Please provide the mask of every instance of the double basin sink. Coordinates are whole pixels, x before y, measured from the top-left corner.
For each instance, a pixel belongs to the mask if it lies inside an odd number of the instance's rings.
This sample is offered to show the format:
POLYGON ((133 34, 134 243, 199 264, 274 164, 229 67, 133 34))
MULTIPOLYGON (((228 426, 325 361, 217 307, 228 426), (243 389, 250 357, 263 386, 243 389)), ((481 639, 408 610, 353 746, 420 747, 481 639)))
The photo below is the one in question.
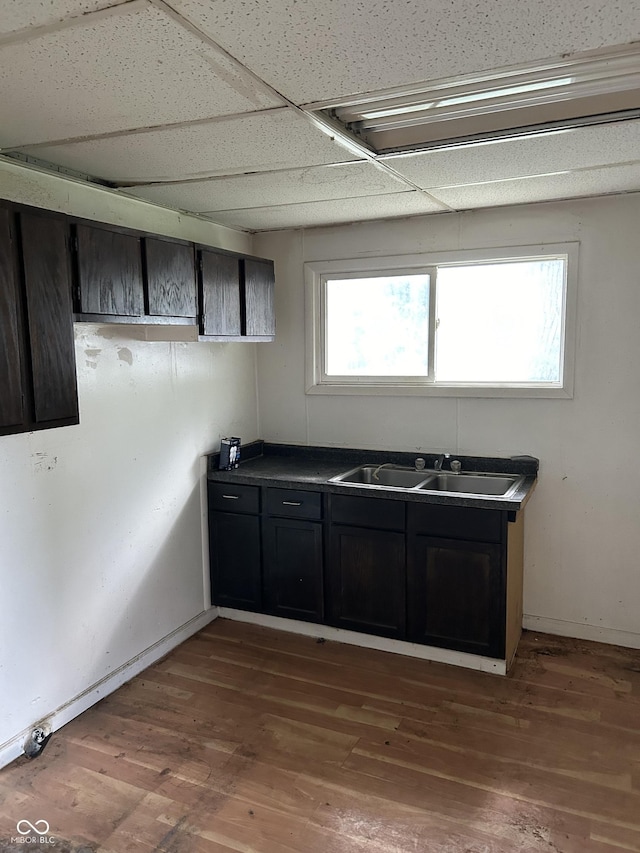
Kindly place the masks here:
POLYGON ((508 496, 516 490, 524 479, 524 475, 514 474, 501 474, 486 472, 454 472, 430 470, 417 470, 413 468, 390 464, 377 465, 365 464, 331 478, 330 482, 387 489, 419 490, 430 492, 441 492, 479 496, 508 496))

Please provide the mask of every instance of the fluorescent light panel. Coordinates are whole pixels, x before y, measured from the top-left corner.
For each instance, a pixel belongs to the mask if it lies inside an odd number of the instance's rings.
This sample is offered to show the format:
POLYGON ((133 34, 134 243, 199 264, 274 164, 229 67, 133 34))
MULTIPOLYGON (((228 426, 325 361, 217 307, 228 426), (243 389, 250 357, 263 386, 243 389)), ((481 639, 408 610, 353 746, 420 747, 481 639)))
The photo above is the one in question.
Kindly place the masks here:
POLYGON ((559 122, 640 110, 640 46, 633 45, 621 50, 602 52, 532 68, 511 68, 503 71, 402 90, 394 89, 360 96, 350 101, 308 105, 308 111, 335 120, 378 153, 419 149, 445 139, 468 138, 476 134, 485 136, 493 131, 503 134, 509 128, 537 127, 549 123, 556 130, 559 122))

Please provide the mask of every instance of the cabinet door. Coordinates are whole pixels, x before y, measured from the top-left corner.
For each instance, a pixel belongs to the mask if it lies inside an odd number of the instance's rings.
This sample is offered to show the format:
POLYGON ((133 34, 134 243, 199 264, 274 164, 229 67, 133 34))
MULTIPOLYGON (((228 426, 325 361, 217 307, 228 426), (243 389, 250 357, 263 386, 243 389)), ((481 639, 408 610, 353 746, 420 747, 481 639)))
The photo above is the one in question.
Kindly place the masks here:
POLYGON ((502 546, 495 544, 467 542, 434 538, 418 535, 409 538, 407 590, 408 606, 408 638, 413 641, 493 657, 504 657, 504 611, 505 607, 502 556, 502 546))
POLYGON ((264 520, 264 595, 267 610, 277 616, 319 622, 323 621, 323 572, 322 523, 275 517, 264 520))
POLYGON ((115 316, 140 316, 144 314, 144 304, 140 237, 97 227, 77 225, 78 269, 80 292, 80 312, 90 314, 101 314, 115 316))
POLYGON ((405 633, 405 553, 404 534, 363 528, 335 525, 331 526, 330 560, 328 579, 327 606, 331 623, 340 627, 391 637, 402 638, 405 633))
POLYGON ((22 236, 23 255, 33 386, 34 419, 37 424, 61 420, 77 422, 78 408, 68 236, 68 226, 64 220, 22 212, 20 219, 22 236))
POLYGON ((146 275, 149 315, 195 318, 197 313, 196 294, 195 261, 192 246, 149 237, 145 241, 146 275))
POLYGON ((0 207, 0 332, 0 428, 22 425, 24 418, 24 408, 21 361, 21 341, 20 322, 18 310, 18 293, 16 274, 12 211, 0 207))
POLYGON ((215 336, 238 336, 242 335, 240 288, 240 269, 239 258, 202 249, 200 255, 202 316, 201 321, 201 334, 215 336))
POLYGON ((211 512, 209 518, 211 589, 212 604, 246 610, 260 610, 262 606, 261 583, 261 558, 260 521, 259 516, 219 512, 211 512))
POLYGON ((266 336, 271 337, 275 335, 274 281, 274 262, 246 258, 244 262, 244 285, 246 318, 244 334, 248 336, 266 336))

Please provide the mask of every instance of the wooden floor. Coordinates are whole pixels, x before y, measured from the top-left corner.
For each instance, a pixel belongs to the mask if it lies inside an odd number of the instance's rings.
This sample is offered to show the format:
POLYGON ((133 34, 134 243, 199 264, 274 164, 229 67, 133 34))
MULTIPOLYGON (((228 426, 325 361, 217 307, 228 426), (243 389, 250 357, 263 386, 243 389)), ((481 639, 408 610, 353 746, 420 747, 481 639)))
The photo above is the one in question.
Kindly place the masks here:
POLYGON ((55 734, 39 759, 20 759, 0 773, 0 851, 27 849, 12 842, 18 819, 46 820, 57 843, 41 849, 60 851, 256 853, 456 853, 640 851, 640 652, 528 633, 524 635, 512 674, 502 677, 297 636, 219 619, 144 673, 55 734))

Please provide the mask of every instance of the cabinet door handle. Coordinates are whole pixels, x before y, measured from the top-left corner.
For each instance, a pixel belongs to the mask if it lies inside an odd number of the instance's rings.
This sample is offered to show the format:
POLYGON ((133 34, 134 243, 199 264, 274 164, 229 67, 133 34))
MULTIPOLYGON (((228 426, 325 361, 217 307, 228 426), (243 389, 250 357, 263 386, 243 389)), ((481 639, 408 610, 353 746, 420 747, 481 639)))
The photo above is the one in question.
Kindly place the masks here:
POLYGON ((282 501, 282 504, 286 506, 301 506, 303 502, 295 501, 282 501))
POLYGON ((240 498, 240 496, 234 495, 223 494, 222 497, 223 498, 225 499, 236 500, 240 498))

